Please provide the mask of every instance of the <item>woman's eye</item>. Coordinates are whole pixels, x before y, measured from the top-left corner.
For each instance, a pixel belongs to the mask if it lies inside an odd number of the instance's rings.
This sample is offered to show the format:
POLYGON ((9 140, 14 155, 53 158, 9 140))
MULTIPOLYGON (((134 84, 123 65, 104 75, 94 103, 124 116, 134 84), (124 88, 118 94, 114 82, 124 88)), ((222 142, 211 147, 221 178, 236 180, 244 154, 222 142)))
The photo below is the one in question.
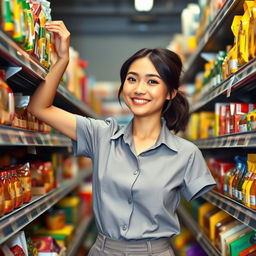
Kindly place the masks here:
POLYGON ((132 77, 128 77, 127 80, 131 82, 135 82, 136 80, 136 79, 132 77))
POLYGON ((151 84, 159 84, 159 82, 155 80, 149 80, 148 83, 151 84))

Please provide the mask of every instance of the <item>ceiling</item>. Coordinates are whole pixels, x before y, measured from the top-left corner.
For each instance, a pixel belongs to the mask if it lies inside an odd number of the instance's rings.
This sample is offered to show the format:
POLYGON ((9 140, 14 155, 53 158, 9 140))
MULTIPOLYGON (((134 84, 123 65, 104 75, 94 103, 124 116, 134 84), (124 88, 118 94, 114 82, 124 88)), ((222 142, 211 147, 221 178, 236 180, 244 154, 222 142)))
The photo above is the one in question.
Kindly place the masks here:
POLYGON ((55 20, 63 19, 72 34, 153 34, 167 34, 180 32, 181 28, 180 22, 181 12, 189 3, 198 1, 196 0, 155 0, 154 6, 151 12, 147 13, 141 13, 134 11, 134 0, 71 0, 51 0, 52 16, 55 20))

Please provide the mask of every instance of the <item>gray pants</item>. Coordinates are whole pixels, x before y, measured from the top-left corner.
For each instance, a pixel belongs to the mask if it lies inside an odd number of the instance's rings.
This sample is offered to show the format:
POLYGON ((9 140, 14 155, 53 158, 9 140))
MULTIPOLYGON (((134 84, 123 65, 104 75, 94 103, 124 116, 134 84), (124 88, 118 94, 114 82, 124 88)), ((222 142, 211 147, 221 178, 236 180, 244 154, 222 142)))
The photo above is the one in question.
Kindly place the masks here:
POLYGON ((90 251, 88 256, 174 256, 173 250, 171 248, 170 243, 170 239, 166 238, 159 239, 150 241, 122 241, 110 239, 103 235, 99 234, 96 241, 90 251))

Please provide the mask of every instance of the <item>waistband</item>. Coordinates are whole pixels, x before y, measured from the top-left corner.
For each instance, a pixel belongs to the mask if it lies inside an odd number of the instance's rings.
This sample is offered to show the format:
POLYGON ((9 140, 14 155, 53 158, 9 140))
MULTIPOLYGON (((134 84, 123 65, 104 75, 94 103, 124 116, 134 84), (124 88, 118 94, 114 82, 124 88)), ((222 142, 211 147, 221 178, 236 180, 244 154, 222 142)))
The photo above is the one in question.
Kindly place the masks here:
POLYGON ((154 240, 145 241, 144 239, 143 241, 137 240, 138 241, 130 240, 132 241, 126 240, 117 240, 109 238, 104 235, 100 233, 99 233, 97 238, 96 243, 102 250, 105 248, 125 252, 141 252, 156 253, 164 251, 170 248, 170 239, 168 238, 161 238, 154 240))

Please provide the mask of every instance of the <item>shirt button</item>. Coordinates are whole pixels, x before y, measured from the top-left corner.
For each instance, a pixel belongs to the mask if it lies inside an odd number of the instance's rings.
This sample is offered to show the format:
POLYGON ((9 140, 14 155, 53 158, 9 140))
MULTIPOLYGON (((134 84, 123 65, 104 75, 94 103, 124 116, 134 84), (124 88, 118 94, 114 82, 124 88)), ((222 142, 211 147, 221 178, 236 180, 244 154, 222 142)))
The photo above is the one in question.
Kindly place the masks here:
POLYGON ((123 231, 126 231, 127 229, 127 225, 125 223, 122 227, 123 231))
POLYGON ((128 199, 128 203, 131 204, 132 204, 132 198, 129 197, 128 199))
POLYGON ((135 175, 139 174, 138 173, 138 170, 136 170, 132 173, 135 175))

